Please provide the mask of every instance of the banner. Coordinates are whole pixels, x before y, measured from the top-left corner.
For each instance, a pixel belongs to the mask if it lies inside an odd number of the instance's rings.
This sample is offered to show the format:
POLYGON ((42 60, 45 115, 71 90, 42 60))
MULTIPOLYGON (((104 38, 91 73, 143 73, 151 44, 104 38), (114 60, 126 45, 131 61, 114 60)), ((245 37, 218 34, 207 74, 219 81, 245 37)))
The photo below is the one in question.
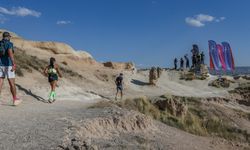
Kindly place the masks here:
POLYGON ((226 70, 226 67, 225 58, 223 46, 219 44, 217 44, 217 48, 219 56, 219 61, 220 59, 221 66, 224 71, 226 70))
POLYGON ((219 55, 216 42, 212 40, 210 40, 208 41, 209 45, 209 49, 210 61, 211 59, 210 63, 210 67, 213 68, 216 70, 220 70, 220 62, 219 55), (211 64, 213 64, 212 67, 211 66, 211 64))
POLYGON ((230 71, 234 71, 235 69, 234 59, 233 57, 232 50, 229 44, 230 43, 224 42, 222 42, 223 49, 224 53, 226 68, 226 69, 230 71))

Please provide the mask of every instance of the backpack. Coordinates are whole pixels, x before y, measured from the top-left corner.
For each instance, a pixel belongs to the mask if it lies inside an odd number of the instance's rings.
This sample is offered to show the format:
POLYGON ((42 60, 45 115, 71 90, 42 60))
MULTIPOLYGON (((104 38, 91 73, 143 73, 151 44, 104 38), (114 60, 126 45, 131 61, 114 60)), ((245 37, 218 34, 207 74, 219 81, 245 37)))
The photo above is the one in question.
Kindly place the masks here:
POLYGON ((117 85, 122 85, 122 82, 123 78, 119 76, 119 77, 116 78, 116 81, 117 85))
POLYGON ((5 48, 5 42, 4 41, 0 41, 0 57, 4 56, 6 51, 5 48))

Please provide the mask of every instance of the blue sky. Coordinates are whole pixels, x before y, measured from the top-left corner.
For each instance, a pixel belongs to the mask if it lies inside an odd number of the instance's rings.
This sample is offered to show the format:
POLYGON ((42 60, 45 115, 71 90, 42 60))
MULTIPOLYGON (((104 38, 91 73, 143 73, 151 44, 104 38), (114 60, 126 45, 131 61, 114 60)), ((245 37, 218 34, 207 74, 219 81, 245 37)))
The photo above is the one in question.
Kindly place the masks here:
POLYGON ((193 43, 197 43, 202 51, 208 52, 208 46, 207 41, 211 39, 219 42, 227 41, 231 44, 237 66, 250 66, 249 55, 250 57, 250 15, 250 0, 242 0, 238 1, 234 0, 0 0, 0 28, 6 29, 15 32, 26 39, 44 41, 53 41, 64 42, 71 45, 74 49, 81 50, 85 50, 92 54, 94 58, 100 61, 132 61, 141 66, 158 66, 167 67, 172 66, 174 57, 181 58, 184 54, 189 53, 193 43))

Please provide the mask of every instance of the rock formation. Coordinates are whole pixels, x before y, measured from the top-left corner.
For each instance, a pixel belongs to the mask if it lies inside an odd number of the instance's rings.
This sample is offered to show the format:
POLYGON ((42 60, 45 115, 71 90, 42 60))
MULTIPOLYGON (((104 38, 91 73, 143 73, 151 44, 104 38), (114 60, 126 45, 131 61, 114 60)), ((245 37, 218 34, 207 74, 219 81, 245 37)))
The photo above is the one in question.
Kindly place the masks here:
POLYGON ((114 62, 109 62, 111 61, 103 63, 104 66, 107 67, 114 69, 123 70, 133 70, 131 69, 135 68, 133 63, 131 62, 126 63, 114 62))
POLYGON ((150 85, 156 85, 156 84, 158 77, 157 69, 154 67, 153 66, 150 70, 149 75, 149 81, 150 85))

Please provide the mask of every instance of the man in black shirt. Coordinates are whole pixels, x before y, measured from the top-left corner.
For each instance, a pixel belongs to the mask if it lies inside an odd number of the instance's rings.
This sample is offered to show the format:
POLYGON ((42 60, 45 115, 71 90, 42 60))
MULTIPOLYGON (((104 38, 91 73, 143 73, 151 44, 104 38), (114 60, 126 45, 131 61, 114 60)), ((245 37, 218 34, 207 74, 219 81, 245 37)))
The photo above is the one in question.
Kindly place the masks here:
POLYGON ((116 79, 115 81, 117 90, 115 100, 117 100, 117 97, 120 90, 121 96, 121 100, 123 96, 123 75, 121 72, 120 74, 116 79))

